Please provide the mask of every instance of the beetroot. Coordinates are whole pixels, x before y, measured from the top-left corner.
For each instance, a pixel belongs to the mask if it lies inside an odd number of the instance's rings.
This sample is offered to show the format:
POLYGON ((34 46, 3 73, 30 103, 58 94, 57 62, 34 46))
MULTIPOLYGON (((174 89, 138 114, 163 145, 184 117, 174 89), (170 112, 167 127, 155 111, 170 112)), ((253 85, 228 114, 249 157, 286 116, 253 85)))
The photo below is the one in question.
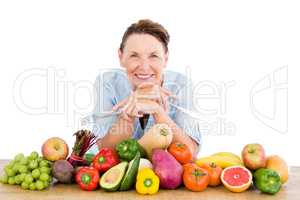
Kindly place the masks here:
POLYGON ((57 162, 56 160, 52 168, 52 173, 53 175, 59 182, 64 183, 71 183, 72 181, 73 176, 74 172, 74 168, 73 167, 68 161, 64 160, 58 160, 57 162))
POLYGON ((170 189, 174 189, 178 187, 181 184, 182 180, 183 168, 179 162, 168 152, 162 149, 153 149, 152 161, 156 175, 159 177, 160 181, 160 186, 161 188, 170 189))

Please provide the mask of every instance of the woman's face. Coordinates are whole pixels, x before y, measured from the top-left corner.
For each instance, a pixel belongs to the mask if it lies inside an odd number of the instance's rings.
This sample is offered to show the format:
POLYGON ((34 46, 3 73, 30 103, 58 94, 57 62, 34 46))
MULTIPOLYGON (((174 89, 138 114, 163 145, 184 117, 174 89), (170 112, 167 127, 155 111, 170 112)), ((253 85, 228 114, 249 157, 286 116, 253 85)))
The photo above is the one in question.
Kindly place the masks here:
POLYGON ((168 53, 166 53, 163 44, 156 38, 149 34, 133 34, 128 37, 123 50, 118 52, 121 66, 126 69, 127 75, 134 88, 135 88, 141 83, 146 82, 150 82, 158 84, 161 84, 162 80, 162 76, 163 68, 165 69, 168 58, 168 53))

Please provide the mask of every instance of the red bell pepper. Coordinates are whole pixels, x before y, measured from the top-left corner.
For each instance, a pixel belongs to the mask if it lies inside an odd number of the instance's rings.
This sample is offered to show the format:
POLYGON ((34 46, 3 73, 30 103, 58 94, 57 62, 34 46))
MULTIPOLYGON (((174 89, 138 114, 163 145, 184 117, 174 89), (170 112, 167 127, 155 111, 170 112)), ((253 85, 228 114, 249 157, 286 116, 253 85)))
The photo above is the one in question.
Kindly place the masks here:
POLYGON ((93 167, 83 167, 79 169, 79 170, 76 174, 76 178, 75 178, 77 183, 82 190, 84 190, 91 191, 96 189, 99 183, 100 175, 98 170, 93 167))
POLYGON ((107 170, 116 165, 120 162, 120 161, 116 152, 113 148, 101 148, 99 152, 94 158, 92 166, 97 169, 98 169, 100 173, 107 171, 107 170))

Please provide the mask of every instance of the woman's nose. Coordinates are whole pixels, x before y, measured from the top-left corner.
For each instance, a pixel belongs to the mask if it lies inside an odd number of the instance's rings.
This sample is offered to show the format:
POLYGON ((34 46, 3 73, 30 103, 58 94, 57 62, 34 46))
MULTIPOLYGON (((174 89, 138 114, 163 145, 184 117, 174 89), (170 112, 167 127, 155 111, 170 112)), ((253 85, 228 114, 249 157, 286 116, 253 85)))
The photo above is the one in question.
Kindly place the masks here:
POLYGON ((150 67, 150 64, 148 60, 146 59, 141 59, 139 64, 141 68, 145 68, 146 69, 150 67))

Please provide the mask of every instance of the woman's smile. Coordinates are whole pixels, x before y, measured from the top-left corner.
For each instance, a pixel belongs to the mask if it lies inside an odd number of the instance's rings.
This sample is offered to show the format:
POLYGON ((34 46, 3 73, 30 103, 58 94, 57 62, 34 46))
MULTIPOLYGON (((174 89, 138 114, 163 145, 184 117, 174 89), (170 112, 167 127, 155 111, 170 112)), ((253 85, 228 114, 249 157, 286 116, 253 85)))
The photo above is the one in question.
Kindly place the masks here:
POLYGON ((136 78, 142 80, 143 81, 147 81, 155 79, 155 74, 134 74, 136 78))

